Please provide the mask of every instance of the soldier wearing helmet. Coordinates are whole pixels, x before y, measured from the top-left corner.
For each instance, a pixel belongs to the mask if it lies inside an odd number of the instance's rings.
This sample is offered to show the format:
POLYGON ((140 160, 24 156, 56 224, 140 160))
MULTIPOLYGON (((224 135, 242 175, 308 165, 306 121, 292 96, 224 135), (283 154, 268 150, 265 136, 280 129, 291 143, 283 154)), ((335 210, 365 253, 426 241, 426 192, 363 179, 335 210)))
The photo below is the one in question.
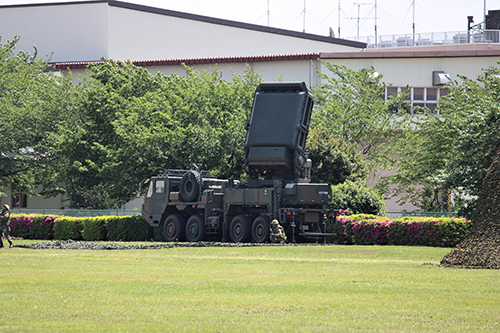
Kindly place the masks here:
POLYGON ((4 247, 3 242, 2 238, 1 240, 2 235, 7 239, 12 249, 13 245, 9 232, 10 232, 10 206, 6 204, 4 204, 2 208, 2 212, 0 214, 0 248, 4 247))
POLYGON ((275 218, 271 223, 272 233, 270 234, 270 238, 271 242, 275 243, 279 243, 281 244, 285 243, 285 242, 287 238, 286 236, 283 228, 275 218))

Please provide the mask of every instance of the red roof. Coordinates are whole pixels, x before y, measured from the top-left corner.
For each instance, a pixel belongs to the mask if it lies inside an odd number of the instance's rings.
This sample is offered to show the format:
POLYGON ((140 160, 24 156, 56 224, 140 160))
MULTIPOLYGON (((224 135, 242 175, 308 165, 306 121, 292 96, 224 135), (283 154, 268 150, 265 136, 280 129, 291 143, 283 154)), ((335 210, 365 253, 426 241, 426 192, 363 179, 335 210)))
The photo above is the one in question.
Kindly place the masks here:
MULTIPOLYGON (((282 61, 305 60, 316 60, 321 57, 319 53, 310 53, 306 54, 271 55, 253 56, 225 57, 196 58, 178 59, 148 60, 141 60, 131 61, 134 65, 142 67, 153 66, 172 66, 184 64, 187 65, 210 64, 229 63, 250 63, 263 62, 282 61)), ((53 68, 58 70, 86 68, 89 63, 103 63, 100 61, 90 61, 88 62, 73 62, 57 63, 53 64, 53 68)))

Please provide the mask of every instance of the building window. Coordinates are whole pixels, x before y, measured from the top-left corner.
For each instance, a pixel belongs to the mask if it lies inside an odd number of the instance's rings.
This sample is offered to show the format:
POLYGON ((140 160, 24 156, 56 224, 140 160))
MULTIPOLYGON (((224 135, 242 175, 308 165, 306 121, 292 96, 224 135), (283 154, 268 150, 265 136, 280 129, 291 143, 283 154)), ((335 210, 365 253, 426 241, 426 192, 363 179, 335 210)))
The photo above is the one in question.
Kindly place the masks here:
POLYGON ((13 191, 11 201, 11 208, 27 208, 27 196, 26 194, 22 194, 18 192, 14 193, 13 191))
MULTIPOLYGON (((427 107, 430 111, 434 112, 437 105, 437 101, 439 98, 448 94, 448 90, 444 88, 428 87, 411 87, 409 93, 408 99, 403 102, 409 105, 409 107, 404 107, 410 112, 416 107, 427 107)), ((386 103, 388 100, 389 96, 394 94, 401 93, 406 91, 407 87, 386 87, 386 103)))

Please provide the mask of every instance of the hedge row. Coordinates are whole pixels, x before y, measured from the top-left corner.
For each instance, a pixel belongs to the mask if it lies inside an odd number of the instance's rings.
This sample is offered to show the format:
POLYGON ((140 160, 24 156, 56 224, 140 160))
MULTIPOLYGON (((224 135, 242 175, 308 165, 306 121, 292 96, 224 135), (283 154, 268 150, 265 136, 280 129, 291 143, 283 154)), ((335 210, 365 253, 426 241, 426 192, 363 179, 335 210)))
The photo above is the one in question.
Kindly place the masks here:
MULTIPOLYGON (((406 217, 392 220, 385 217, 363 214, 355 215, 341 215, 334 223, 327 225, 327 231, 337 234, 326 239, 329 243, 340 244, 371 245, 412 245, 442 247, 453 247, 460 243, 468 234, 471 228, 471 222, 461 218, 406 217)), ((111 216, 80 218, 62 216, 32 215, 25 215, 19 214, 11 217, 11 236, 29 239, 41 239, 101 241, 143 241, 150 240, 161 241, 163 237, 161 228, 151 228, 141 216, 111 216)))
POLYGON ((140 216, 106 216, 98 217, 78 218, 62 216, 30 215, 16 214, 11 217, 11 235, 15 237, 20 237, 25 239, 74 240, 99 241, 129 241, 162 240, 162 235, 148 225, 146 221, 140 216))
POLYGON ((327 226, 328 231, 337 234, 328 239, 330 243, 341 244, 370 245, 409 245, 443 247, 454 247, 458 244, 467 236, 470 231, 472 226, 471 222, 461 218, 455 218, 443 217, 439 218, 431 217, 406 217, 395 219, 390 219, 372 215, 358 214, 349 216, 343 215, 339 217, 334 223, 327 226))

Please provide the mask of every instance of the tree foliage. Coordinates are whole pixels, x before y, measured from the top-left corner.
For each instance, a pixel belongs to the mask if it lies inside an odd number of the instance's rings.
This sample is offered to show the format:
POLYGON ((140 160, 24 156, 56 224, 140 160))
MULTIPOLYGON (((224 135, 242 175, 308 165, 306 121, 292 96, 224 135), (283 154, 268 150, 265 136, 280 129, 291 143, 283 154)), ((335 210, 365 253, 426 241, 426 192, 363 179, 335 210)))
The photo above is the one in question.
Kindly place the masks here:
POLYGON ((461 82, 453 81, 447 86, 449 94, 440 98, 435 113, 427 111, 423 116, 413 118, 411 125, 404 133, 405 138, 400 147, 401 157, 393 161, 399 173, 387 180, 398 185, 394 192, 408 191, 407 199, 426 210, 459 209, 462 214, 470 218, 475 206, 475 199, 481 188, 484 177, 500 143, 500 79, 493 74, 500 73, 499 68, 489 68, 474 80, 461 76, 461 82), (451 202, 451 194, 454 194, 455 201, 451 202))
POLYGON ((329 70, 331 76, 322 73, 318 74, 326 82, 313 90, 317 107, 312 118, 312 126, 321 125, 325 136, 332 136, 339 139, 361 151, 366 158, 372 163, 377 164, 385 161, 388 142, 392 135, 400 130, 400 126, 408 116, 402 105, 405 95, 390 95, 386 104, 385 97, 385 90, 389 85, 382 81, 382 75, 376 72, 374 68, 355 70, 323 61, 324 66, 329 70))
POLYGON ((359 180, 366 180, 369 172, 367 164, 363 156, 353 146, 346 143, 343 139, 325 134, 327 131, 318 125, 311 129, 308 136, 307 147, 308 156, 312 161, 311 182, 325 182, 332 185, 340 184, 348 180, 354 181, 359 180))
POLYGON ((75 79, 71 74, 64 77, 52 72, 47 59, 39 59, 34 55, 22 52, 15 54, 17 38, 0 47, 0 185, 9 186, 18 192, 29 193, 38 184, 46 196, 61 194, 68 199, 68 207, 100 209, 116 208, 132 199, 138 191, 140 182, 164 169, 188 169, 195 163, 221 177, 240 176, 244 173, 244 125, 248 119, 255 89, 261 80, 260 75, 247 68, 244 75, 233 74, 232 81, 222 80, 222 73, 217 68, 200 72, 185 66, 186 76, 154 74, 129 62, 117 62, 106 59, 88 66, 86 75, 75 79))
POLYGON ((384 201, 381 195, 377 193, 375 189, 366 186, 362 180, 354 181, 346 180, 344 183, 332 186, 332 194, 329 203, 330 208, 341 209, 350 211, 354 213, 360 213, 378 215, 384 215, 387 213, 384 201))
POLYGON ((41 59, 37 58, 36 48, 33 55, 26 52, 15 53, 15 47, 20 37, 16 37, 11 41, 0 45, 0 188, 6 187, 16 192, 31 193, 42 178, 48 178, 52 176, 51 170, 58 167, 61 161, 54 145, 55 135, 64 130, 65 124, 70 121, 69 116, 72 107, 70 103, 74 91, 71 83, 71 79, 59 76, 55 72, 45 71, 49 68, 48 59, 41 59))
POLYGON ((223 81, 221 72, 216 69, 206 72, 198 72, 186 66, 186 76, 157 74, 153 75, 129 62, 118 62, 102 59, 102 63, 91 64, 76 89, 75 107, 77 115, 69 130, 61 136, 59 149, 68 164, 58 172, 58 183, 65 187, 57 190, 68 196, 70 207, 102 209, 118 207, 134 197, 142 181, 164 169, 189 169, 192 163, 202 164, 203 168, 223 177, 232 175, 239 176, 243 171, 243 160, 244 124, 251 107, 253 93, 260 80, 259 76, 248 69, 245 76, 233 75, 233 81, 223 81))

